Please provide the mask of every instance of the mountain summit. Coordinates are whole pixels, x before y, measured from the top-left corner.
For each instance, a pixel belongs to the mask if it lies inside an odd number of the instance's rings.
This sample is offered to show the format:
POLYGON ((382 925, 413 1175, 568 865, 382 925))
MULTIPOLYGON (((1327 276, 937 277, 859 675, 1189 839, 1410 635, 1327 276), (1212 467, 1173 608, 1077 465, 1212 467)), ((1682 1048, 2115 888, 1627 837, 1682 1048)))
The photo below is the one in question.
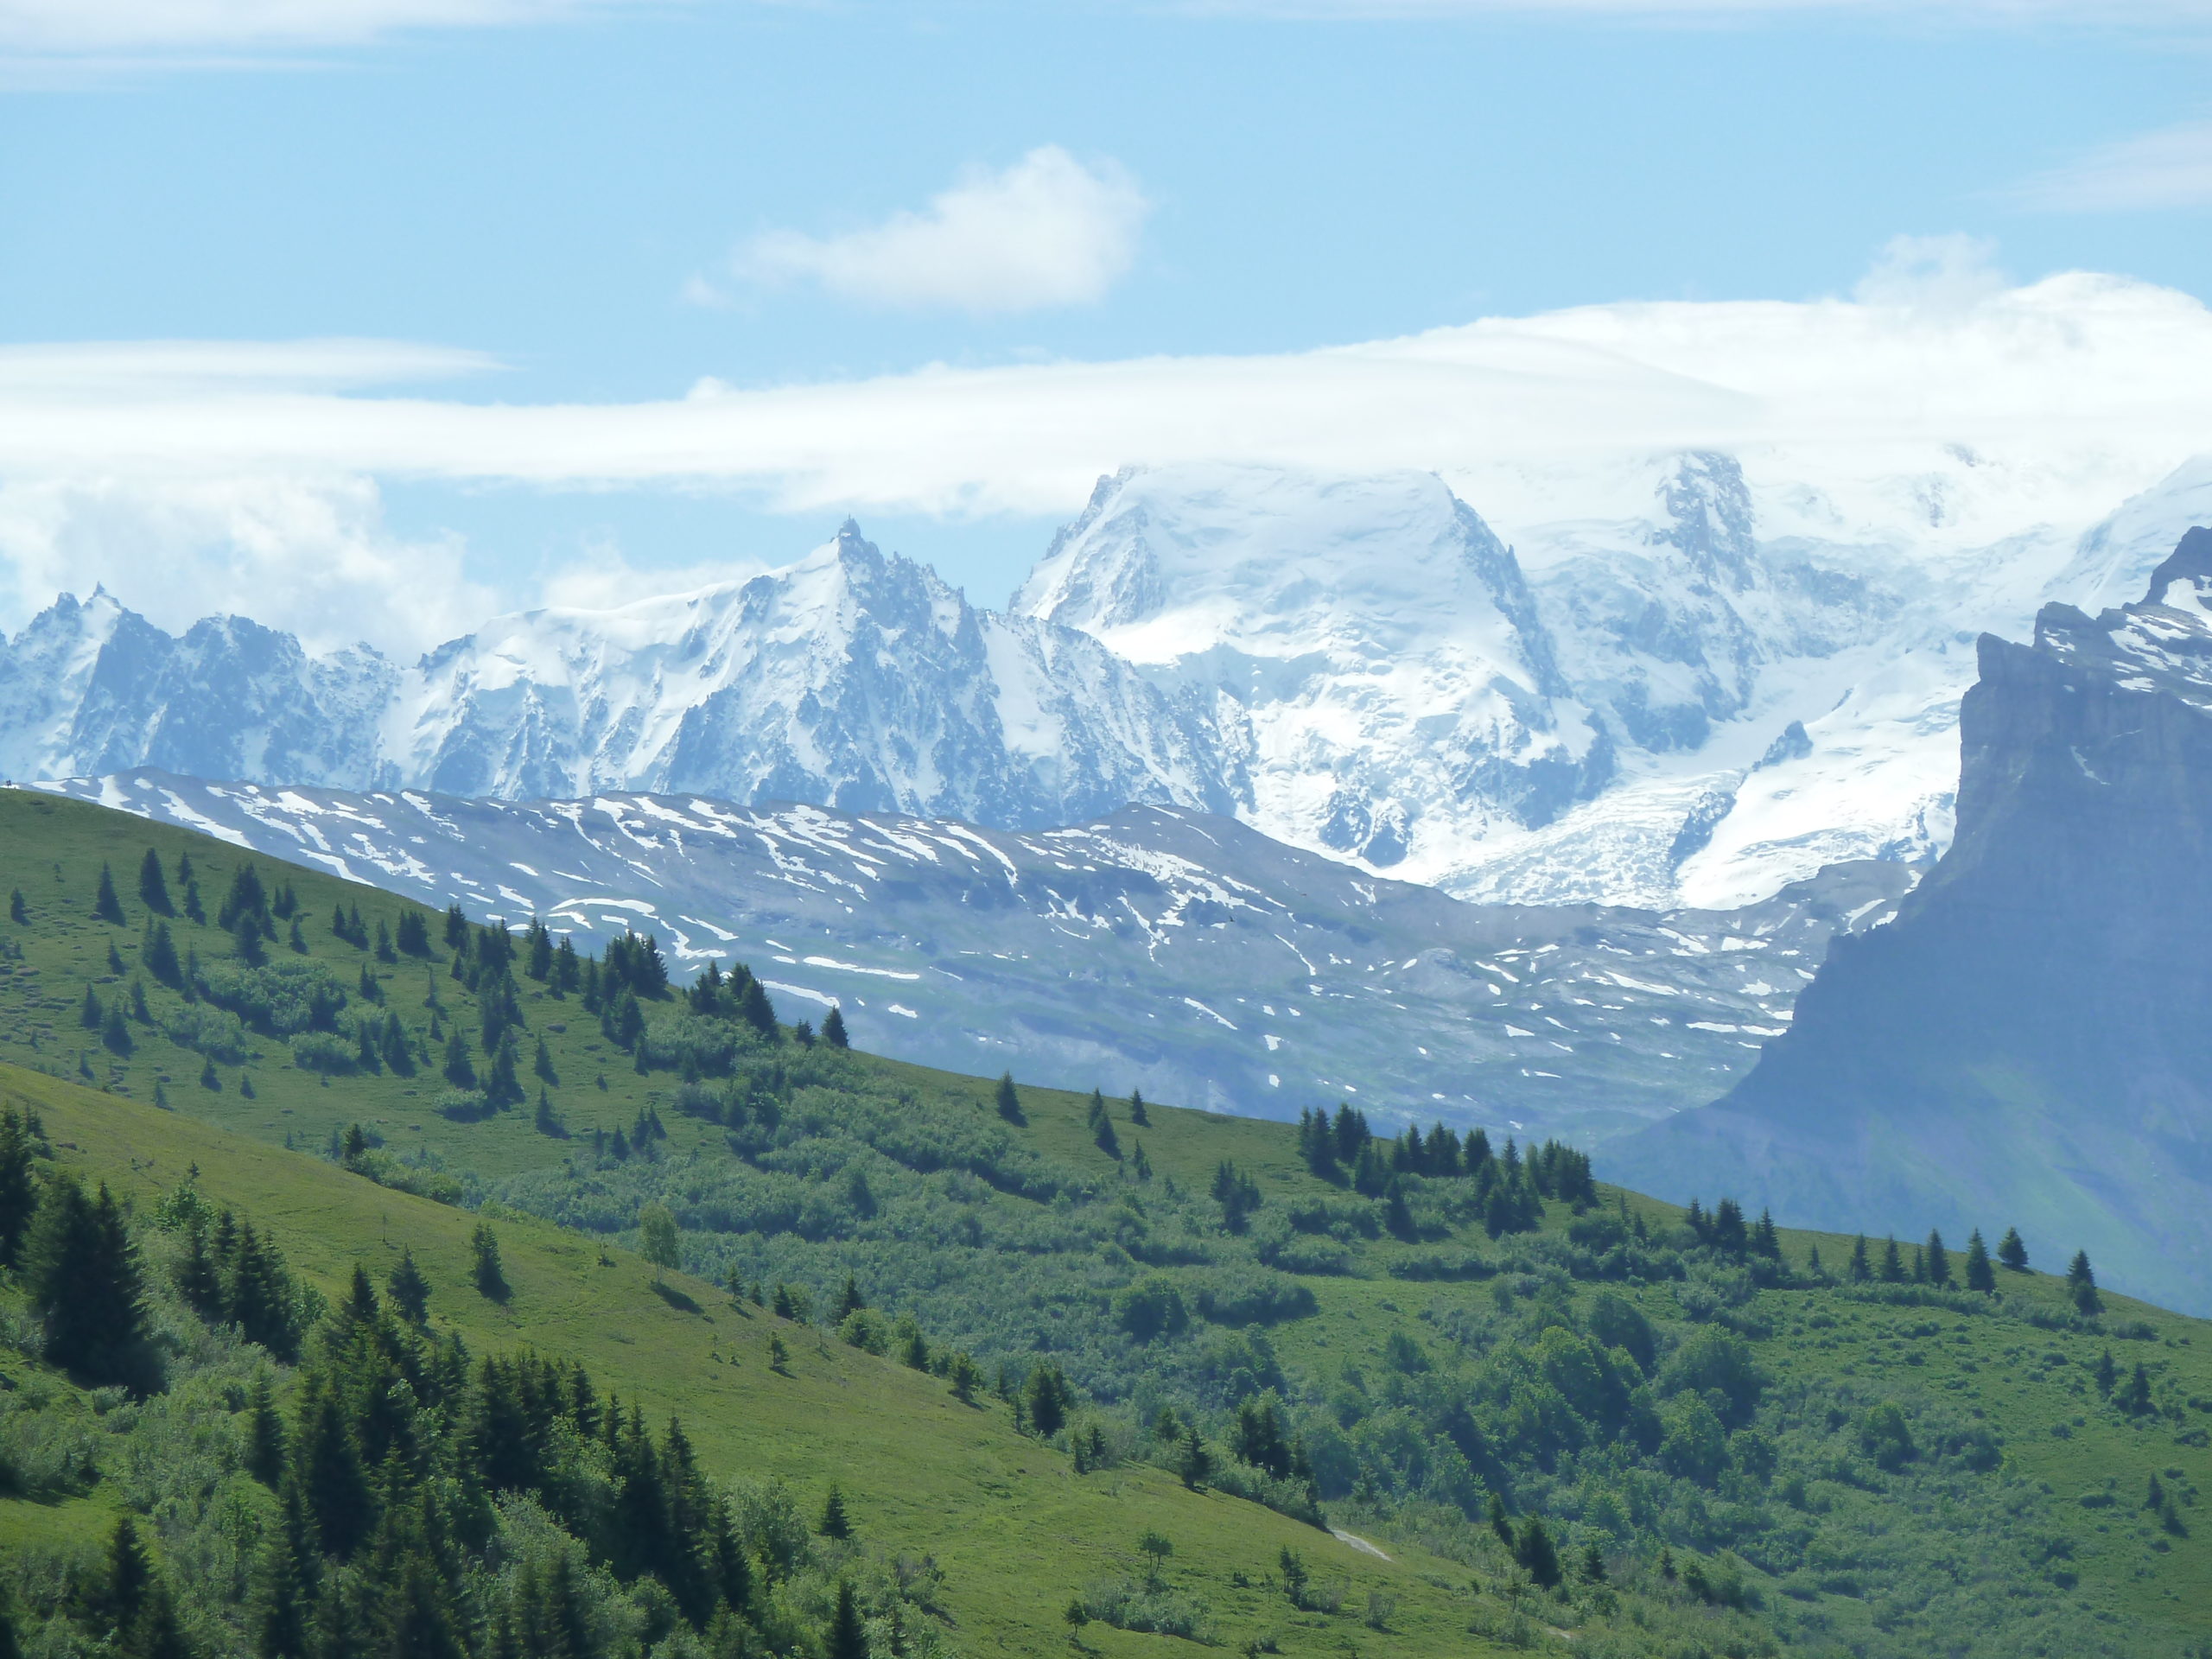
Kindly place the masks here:
POLYGON ((1726 1098, 1649 1130, 1616 1150, 1617 1164, 1675 1192, 1734 1196, 1825 1225, 1955 1232, 2021 1224, 2045 1262, 2082 1246, 2119 1284, 2197 1310, 2212 1308, 2212 531, 2193 528, 2157 569, 2142 601, 2092 617, 2063 603, 2044 607, 2031 646, 1982 636, 1980 680, 1963 700, 1957 841, 1886 927, 1840 941, 1800 999, 1793 1027, 1726 1098))

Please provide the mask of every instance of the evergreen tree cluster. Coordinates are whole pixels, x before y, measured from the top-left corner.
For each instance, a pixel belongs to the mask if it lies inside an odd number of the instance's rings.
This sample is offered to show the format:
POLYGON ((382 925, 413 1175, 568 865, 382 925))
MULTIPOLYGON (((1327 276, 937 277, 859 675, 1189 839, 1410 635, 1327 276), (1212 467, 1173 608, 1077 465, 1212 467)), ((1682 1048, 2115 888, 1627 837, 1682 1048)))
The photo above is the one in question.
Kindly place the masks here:
POLYGON ((1589 1155, 1551 1140, 1531 1150, 1525 1160, 1510 1139, 1503 1155, 1494 1154, 1486 1132, 1478 1127, 1463 1140, 1448 1126, 1438 1122, 1425 1135, 1412 1123, 1397 1138, 1380 1139, 1372 1133, 1364 1112, 1341 1103, 1334 1116, 1314 1109, 1301 1112, 1298 1132, 1300 1159, 1315 1177, 1370 1196, 1389 1198, 1411 1226, 1402 1178, 1473 1182, 1475 1207, 1492 1238, 1541 1225, 1542 1199, 1554 1198, 1583 1208, 1597 1201, 1589 1155))

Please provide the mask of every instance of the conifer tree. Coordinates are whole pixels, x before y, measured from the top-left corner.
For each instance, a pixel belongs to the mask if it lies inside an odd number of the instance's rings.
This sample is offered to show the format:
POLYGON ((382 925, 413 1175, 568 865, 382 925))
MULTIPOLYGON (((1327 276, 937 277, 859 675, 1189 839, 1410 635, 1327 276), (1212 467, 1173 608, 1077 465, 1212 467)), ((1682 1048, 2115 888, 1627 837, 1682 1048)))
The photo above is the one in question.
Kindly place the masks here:
POLYGON ((281 1419, 276 1408, 267 1374, 257 1375, 249 1402, 246 1442, 244 1461, 247 1472, 260 1484, 273 1490, 279 1485, 284 1469, 284 1435, 281 1419))
POLYGON ((97 1031, 105 1024, 105 1012, 94 988, 89 982, 86 988, 84 998, 79 1006, 79 1023, 85 1029, 97 1031))
POLYGON ((1009 1071, 1003 1074, 996 1087, 995 1105, 999 1116, 1009 1122, 1021 1124, 1027 1122, 1014 1080, 1009 1071))
POLYGON ((1939 1230, 1931 1230, 1925 1249, 1925 1268, 1928 1282, 1938 1286, 1949 1286, 1952 1278, 1948 1255, 1939 1230))
POLYGON ((145 1608, 156 1586, 152 1562, 139 1536, 134 1517, 126 1512, 118 1519, 106 1550, 101 1608, 119 1631, 128 1631, 145 1608))
POLYGON ((109 864, 103 862, 99 877, 93 913, 98 919, 116 925, 123 925, 124 918, 109 864))
POLYGON ((27 1287, 33 1308, 45 1325, 47 1359, 93 1385, 120 1384, 143 1393, 156 1384, 159 1373, 146 1340, 141 1270, 119 1207, 104 1182, 89 1199, 74 1176, 63 1172, 48 1177, 22 1254, 27 1287))
POLYGON ((2016 1228, 2008 1227, 1998 1248, 1997 1257, 1999 1263, 2010 1271, 2024 1272, 2029 1265, 2028 1252, 2016 1228))
POLYGON ((504 1276, 496 1236, 488 1223, 480 1221, 471 1235, 471 1245, 474 1260, 474 1281, 480 1294, 494 1301, 505 1301, 511 1291, 504 1276))
POLYGON ((1886 1241, 1878 1276, 1882 1283, 1905 1283, 1907 1276, 1898 1244, 1893 1236, 1886 1241))
POLYGON ((423 1325, 427 1318, 427 1304, 431 1294, 431 1286, 416 1262, 410 1249, 406 1249, 387 1280, 387 1290, 394 1305, 406 1319, 417 1326, 423 1325))
POLYGON ((1095 1086, 1087 1106, 1087 1122, 1095 1143, 1100 1150, 1118 1161, 1122 1156, 1117 1137, 1102 1092, 1095 1086))
POLYGON ((1212 1456, 1201 1437, 1194 1421, 1186 1426, 1178 1450, 1176 1463, 1177 1471, 1186 1489, 1196 1491, 1210 1478, 1213 1467, 1212 1456))
POLYGON ((849 1038, 841 1008, 834 1004, 823 1018, 820 1036, 823 1043, 831 1048, 842 1050, 849 1049, 849 1038))
POLYGON ((1976 1227, 1970 1235, 1965 1265, 1965 1281, 1967 1289, 1986 1294, 1993 1294, 1996 1287, 1995 1274, 1980 1233, 1976 1227))
POLYGON ((28 925, 29 912, 25 897, 20 887, 11 889, 10 899, 10 918, 12 923, 18 925, 28 925))
POLYGON ((2128 1381, 2117 1393, 2116 1402, 2121 1410, 2133 1417, 2149 1414, 2152 1406, 2152 1391, 2145 1364, 2139 1360, 2133 1367, 2128 1381))
POLYGON ((1140 1127, 1150 1127, 1147 1105, 1140 1090, 1133 1088, 1129 1099, 1129 1119, 1132 1123, 1140 1127))
POLYGON ((1857 1236, 1847 1268, 1847 1278, 1850 1283, 1866 1283, 1872 1277, 1867 1242, 1864 1235, 1857 1236))
POLYGON ((830 1316, 831 1326, 841 1325, 846 1319, 866 1306, 859 1290, 855 1274, 849 1272, 846 1275, 830 1316))
POLYGON ((1560 1583, 1561 1574, 1556 1550, 1539 1516, 1529 1516, 1514 1546, 1516 1562, 1528 1571, 1537 1584, 1548 1590, 1560 1583))
POLYGON ((2092 1317, 2102 1312, 2101 1300, 2097 1292, 2094 1273, 2086 1250, 2077 1250, 2069 1267, 2066 1279, 2069 1291, 2079 1313, 2084 1317, 2092 1317))
POLYGON ((555 1139, 567 1139, 567 1131, 551 1104, 546 1090, 541 1085, 538 1095, 533 1125, 537 1132, 555 1139))
POLYGON ((823 1659, 869 1659, 869 1649, 865 1629, 849 1580, 839 1580, 830 1620, 823 1638, 823 1659))
POLYGON ((2102 1351, 2092 1370, 2092 1376, 2101 1395, 2109 1396, 2117 1379, 2117 1368, 2109 1348, 2102 1351))
POLYGON ((852 1536, 852 1528, 845 1503, 837 1484, 832 1484, 828 1491, 823 1509, 817 1522, 816 1530, 819 1535, 836 1541, 847 1541, 852 1536))
POLYGON ((1140 1141, 1135 1144, 1131 1165, 1135 1176, 1141 1182, 1150 1181, 1153 1171, 1142 1145, 1140 1141))
POLYGON ((0 1109, 0 1266, 13 1267, 18 1263, 39 1197, 33 1179, 35 1147, 25 1121, 12 1105, 0 1109))

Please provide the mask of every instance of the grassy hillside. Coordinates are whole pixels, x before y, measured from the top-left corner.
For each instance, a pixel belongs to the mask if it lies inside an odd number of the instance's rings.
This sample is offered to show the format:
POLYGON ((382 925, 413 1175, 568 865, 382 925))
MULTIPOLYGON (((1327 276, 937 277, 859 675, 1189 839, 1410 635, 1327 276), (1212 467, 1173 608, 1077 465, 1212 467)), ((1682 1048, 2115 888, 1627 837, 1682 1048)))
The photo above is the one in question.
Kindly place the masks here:
MULTIPOLYGON (((356 1262, 381 1279, 406 1246, 433 1284, 432 1318, 482 1353, 526 1347, 579 1363, 643 1405, 650 1420, 677 1414, 713 1474, 785 1479, 810 1516, 832 1480, 842 1484, 863 1542, 933 1557, 943 1570, 950 1638, 961 1653, 1034 1653, 1065 1644, 1062 1611, 1073 1589, 1134 1571, 1138 1538, 1149 1529, 1172 1540, 1171 1580, 1208 1602, 1224 1632, 1237 1640, 1276 1632, 1285 1652, 1337 1653, 1377 1641, 1355 1618, 1295 1613, 1262 1586, 1288 1544, 1363 1610, 1370 1589, 1392 1597, 1391 1652, 1468 1652, 1464 1576, 1421 1554, 1388 1563, 1264 1510, 1214 1492, 1188 1493, 1171 1475, 1141 1467, 1079 1478, 1052 1449, 1015 1432, 1003 1406, 962 1407, 938 1380, 730 1300, 702 1281, 658 1276, 636 1258, 524 1217, 497 1224, 503 1264, 514 1294, 503 1306, 472 1288, 469 1213, 364 1181, 327 1163, 66 1084, 0 1072, 0 1100, 38 1109, 60 1166, 112 1181, 143 1210, 196 1165, 206 1197, 266 1223, 297 1271, 336 1302, 356 1262), (785 1370, 771 1370, 767 1344, 779 1332, 791 1354, 785 1370)), ((105 1536, 100 1517, 124 1497, 113 1478, 71 1503, 0 1502, 0 1541, 13 1548, 87 1548, 105 1536)), ((42 1387, 60 1410, 92 1414, 91 1397, 22 1362, 8 1364, 15 1395, 42 1387)), ((1159 1640, 1092 1629, 1087 1644, 1108 1653, 1136 1652, 1159 1640)))
MULTIPOLYGON (((569 1138, 542 1133, 531 1103, 487 1115, 449 1097, 429 1029, 477 1033, 481 1012, 432 918, 432 960, 378 961, 373 940, 411 907, 302 870, 260 871, 296 890, 304 956, 279 931, 269 958, 322 964, 349 995, 340 1030, 363 1012, 362 973, 416 1039, 414 1073, 308 1071, 266 1029, 213 1061, 165 1035, 206 1036, 142 962, 137 869, 149 844, 174 879, 188 852, 210 925, 169 918, 177 945, 214 964, 233 950, 212 921, 242 856, 220 844, 73 804, 0 791, 0 889, 22 892, 25 919, 0 929, 0 1058, 58 1075, 7 1084, 41 1104, 58 1150, 151 1195, 197 1160, 207 1188, 275 1226, 294 1262, 334 1294, 351 1262, 415 1248, 441 1289, 432 1309, 477 1350, 525 1344, 577 1355, 609 1383, 682 1414, 717 1477, 783 1476, 810 1496, 842 1479, 871 1540, 938 1555, 959 1651, 1040 1651, 1065 1642, 1065 1605, 1140 1574, 1135 1538, 1153 1528, 1173 1541, 1170 1576, 1228 1647, 1274 1638, 1284 1651, 1465 1652, 1491 1638, 1596 1653, 2194 1654, 2212 1642, 2212 1544, 2196 1494, 2211 1479, 2212 1365, 2201 1324, 2120 1300, 2084 1319, 2051 1277, 2004 1273, 1998 1294, 1849 1281, 1850 1239, 1783 1231, 1772 1255, 1693 1236, 1675 1211, 1609 1187, 1537 1197, 1500 1230, 1471 1178, 1319 1179, 1287 1126, 1110 1103, 1111 1153, 1084 1097, 1021 1089, 1010 1122, 989 1084, 780 1039, 741 1042, 687 1083, 674 1002, 647 1011, 644 1070, 574 998, 518 977, 524 1056, 546 1046, 546 1105, 569 1138), (1017 1431, 1007 1403, 959 1407, 943 1380, 896 1361, 912 1333, 939 1360, 964 1351, 1011 1394, 1036 1366, 1058 1366, 1082 1398, 1052 1443, 1017 1431), (480 1214, 499 1227, 518 1293, 504 1310, 467 1290, 466 1241, 480 1214), (658 1296, 631 1251, 649 1210, 674 1220, 690 1306, 658 1296), (1339 1612, 1292 1610, 1276 1576, 1286 1546, 1344 1592, 1339 1612), (1219 1466, 1201 1493, 1184 1491, 1160 1416, 1198 1431, 1219 1466), (1269 1411, 1304 1465, 1281 1478, 1234 1454, 1269 1411), (1565 1566, 1549 1591, 1497 1535, 1495 1510, 1519 1544, 1539 1520, 1565 1566), (815 1317, 803 1328, 708 1287, 732 1281, 797 1293, 815 1317), (384 1142, 353 1160, 381 1186, 321 1155, 355 1122, 384 1142), (823 1320, 849 1274, 874 1313, 833 1333, 823 1320), (1389 1565, 1313 1526, 1315 1498, 1332 1525, 1379 1542, 1389 1565), (111 868, 123 922, 93 918, 101 864, 111 868), (367 950, 332 934, 338 904, 362 912, 367 950), (791 1376, 762 1363, 770 1330, 786 1334, 791 1376), (88 985, 107 1029, 81 1025, 88 985)), ((96 1533, 95 1499, 6 1509, 2 1535, 62 1549, 96 1533)), ((1159 1651, 1166 1640, 1090 1624, 1080 1639, 1110 1652, 1159 1651)))

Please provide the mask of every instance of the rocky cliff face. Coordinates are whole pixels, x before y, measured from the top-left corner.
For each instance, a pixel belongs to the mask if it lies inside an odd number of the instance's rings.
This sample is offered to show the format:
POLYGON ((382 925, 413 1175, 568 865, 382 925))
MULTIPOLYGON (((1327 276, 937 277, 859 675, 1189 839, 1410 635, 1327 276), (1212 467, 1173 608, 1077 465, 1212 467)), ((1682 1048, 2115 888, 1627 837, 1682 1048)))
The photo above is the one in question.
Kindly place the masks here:
POLYGON ((1980 679, 1963 700, 1957 840, 1887 927, 1840 944, 1798 1002, 1796 1022, 1728 1096, 1625 1142, 1611 1167, 1682 1197, 1730 1192, 1807 1225, 1891 1227, 1907 1236, 2019 1225, 2044 1266, 2087 1247, 2110 1281, 2195 1312, 2212 1311, 2212 531, 2196 528, 2155 572, 2143 601, 2092 617, 2068 605, 2045 607, 2031 646, 1982 637, 1980 679))

